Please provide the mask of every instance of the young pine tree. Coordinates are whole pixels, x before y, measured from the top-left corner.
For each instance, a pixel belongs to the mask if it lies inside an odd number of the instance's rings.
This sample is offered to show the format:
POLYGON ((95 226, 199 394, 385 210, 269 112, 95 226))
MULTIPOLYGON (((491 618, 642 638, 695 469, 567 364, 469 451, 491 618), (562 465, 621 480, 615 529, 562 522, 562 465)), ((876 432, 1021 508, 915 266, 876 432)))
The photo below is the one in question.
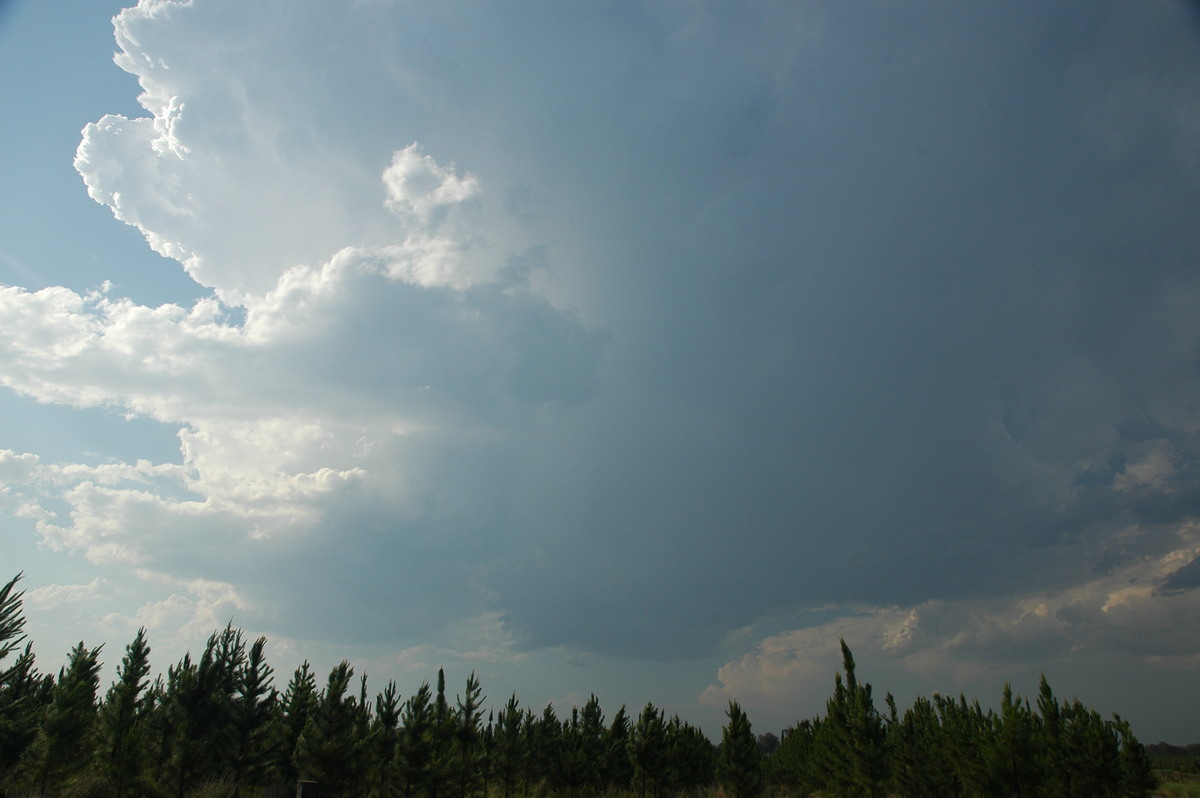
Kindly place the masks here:
POLYGON ((795 726, 783 730, 779 746, 769 759, 768 776, 771 784, 790 794, 806 795, 814 791, 818 785, 817 765, 813 758, 816 750, 815 739, 817 721, 807 719, 799 721, 795 726))
POLYGON ((700 730, 674 716, 668 727, 668 759, 669 781, 673 792, 690 795, 706 789, 712 784, 716 770, 717 759, 715 750, 712 744, 700 730))
POLYGON ((1120 771, 1119 794, 1124 798, 1145 798, 1153 793, 1158 787, 1158 779, 1153 770, 1152 764, 1143 746, 1133 734, 1128 723, 1119 716, 1114 714, 1114 727, 1120 739, 1120 771))
POLYGON ((309 662, 305 660, 295 671, 276 707, 275 736, 272 747, 275 772, 284 785, 294 785, 300 776, 295 758, 296 750, 300 738, 317 703, 317 689, 314 675, 309 662))
POLYGON ((322 692, 297 744, 296 757, 302 778, 318 782, 322 795, 338 796, 351 795, 362 765, 362 753, 367 743, 360 733, 358 703, 353 696, 346 694, 354 671, 344 660, 331 671, 326 688, 322 692))
POLYGON ((144 627, 138 630, 134 639, 128 646, 117 672, 117 679, 108 690, 100 711, 100 735, 99 754, 101 766, 117 798, 121 798, 130 793, 139 794, 144 792, 143 775, 148 762, 148 744, 146 722, 146 711, 150 648, 144 627))
POLYGON ((501 791, 503 798, 512 798, 519 786, 524 767, 524 758, 525 752, 523 726, 524 715, 515 693, 510 697, 498 717, 494 727, 492 761, 497 786, 501 791))
POLYGON ((667 750, 666 727, 662 710, 656 709, 652 703, 647 703, 629 734, 629 754, 633 767, 633 783, 641 798, 645 798, 649 795, 655 798, 661 793, 667 773, 667 750))
POLYGON ((717 779, 726 795, 732 798, 758 798, 764 790, 764 784, 761 758, 749 719, 736 701, 731 701, 727 710, 728 723, 723 729, 720 753, 717 765, 717 779))
POLYGON ((60 671, 54 687, 53 698, 48 710, 36 745, 38 762, 37 783, 42 794, 60 789, 65 783, 83 774, 95 751, 96 706, 100 665, 98 657, 102 646, 90 650, 81 642, 69 653, 67 665, 60 671))
POLYGON ((481 733, 482 703, 485 699, 482 695, 479 681, 472 670, 467 680, 464 694, 457 699, 457 717, 454 730, 455 768, 457 775, 457 798, 469 798, 477 793, 483 781, 483 770, 486 764, 483 757, 481 733))
MULTIPOLYGON (((2 668, 4 660, 17 648, 25 636, 23 631, 26 621, 24 616, 22 603, 23 591, 16 590, 16 586, 23 574, 19 573, 0 588, 0 668, 2 668)), ((4 683, 9 675, 8 671, 0 670, 0 684, 4 683)))
POLYGON ((230 752, 230 774, 235 792, 240 793, 243 787, 263 787, 268 781, 277 737, 273 721, 276 715, 274 707, 278 697, 273 687, 273 669, 266 663, 264 651, 267 638, 259 637, 251 646, 235 674, 235 692, 232 698, 230 723, 233 736, 230 752))
POLYGON ((194 662, 188 653, 174 666, 169 667, 157 719, 164 734, 160 773, 164 791, 181 798, 201 784, 222 780, 231 769, 232 753, 236 737, 232 723, 232 708, 237 689, 237 676, 245 659, 245 650, 240 631, 228 626, 222 631, 211 635, 199 660, 194 662))
POLYGON ((933 702, 921 695, 897 722, 889 726, 888 744, 892 790, 904 798, 951 798, 959 793, 952 771, 945 766, 949 758, 939 717, 933 702))
POLYGON ((605 735, 601 780, 604 787, 611 790, 620 792, 630 789, 633 779, 634 768, 630 756, 630 744, 631 726, 625 707, 621 706, 615 714, 605 735))
POLYGON ((400 734, 401 705, 395 681, 389 681, 383 692, 376 697, 371 746, 371 790, 377 798, 395 798, 400 788, 399 746, 400 734))
POLYGON ((1029 707, 1018 697, 1014 698, 1011 687, 1006 681, 1004 685, 1000 715, 994 724, 995 732, 991 749, 993 780, 1000 785, 1005 793, 1020 798, 1028 798, 1035 795, 1040 788, 1040 774, 1034 744, 1034 720, 1029 707))
POLYGON ((837 792, 855 796, 873 796, 881 792, 886 781, 885 726, 873 703, 871 686, 857 679, 854 659, 847 644, 841 640, 845 683, 840 673, 835 676, 835 692, 827 703, 827 716, 817 740, 822 749, 821 756, 826 784, 837 792))
POLYGON ((586 795, 595 795, 603 790, 603 767, 606 745, 606 735, 605 720, 599 699, 592 693, 580 713, 579 730, 580 744, 583 763, 583 770, 580 780, 586 795))
POLYGON ((22 610, 22 592, 16 590, 16 585, 22 576, 18 574, 0 589, 0 795, 15 786, 17 767, 36 740, 41 719, 53 693, 53 678, 38 673, 31 644, 27 642, 23 651, 8 665, 4 660, 15 651, 24 638, 23 628, 25 621, 22 610))
POLYGON ((399 756, 402 791, 405 798, 412 798, 425 794, 429 782, 436 750, 434 739, 434 712, 430 686, 426 681, 405 703, 401 718, 402 727, 399 756))

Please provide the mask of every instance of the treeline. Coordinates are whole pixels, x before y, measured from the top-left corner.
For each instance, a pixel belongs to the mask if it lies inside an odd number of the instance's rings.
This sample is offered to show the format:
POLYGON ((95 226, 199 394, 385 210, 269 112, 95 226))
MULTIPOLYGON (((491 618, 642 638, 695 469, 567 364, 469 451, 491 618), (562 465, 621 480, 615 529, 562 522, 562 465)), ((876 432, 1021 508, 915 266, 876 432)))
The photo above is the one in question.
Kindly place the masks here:
POLYGON ((211 635, 198 658, 186 655, 153 681, 144 629, 127 645, 111 687, 99 694, 100 647, 75 646, 57 675, 39 673, 30 643, 24 644, 19 576, 0 589, 0 796, 160 797, 291 796, 298 782, 317 782, 321 796, 366 796, 370 798, 476 798, 636 796, 642 798, 707 795, 718 789, 729 798, 755 798, 760 795, 933 796, 1145 796, 1156 786, 1145 752, 1122 719, 1104 721, 1093 711, 1055 699, 1044 679, 1035 709, 1006 689, 1000 714, 959 699, 921 698, 901 716, 889 695, 886 715, 876 710, 869 685, 857 680, 852 655, 843 642, 843 662, 824 716, 801 721, 776 740, 769 734, 756 738, 743 709, 731 701, 719 745, 713 745, 699 729, 648 703, 635 717, 622 708, 607 720, 595 695, 560 718, 551 704, 539 712, 522 706, 514 693, 499 710, 486 710, 481 686, 473 672, 451 700, 442 671, 402 701, 394 681, 372 697, 365 678, 342 661, 320 685, 307 661, 294 671, 281 691, 264 656, 265 637, 250 642, 232 625, 211 635))
POLYGON ((920 697, 901 716, 891 695, 885 696, 886 715, 875 708, 871 685, 857 680, 852 653, 842 641, 844 677, 839 673, 824 717, 805 720, 784 731, 781 742, 767 762, 773 781, 800 795, 823 794, 858 796, 890 795, 935 798, 966 796, 1044 796, 1048 798, 1111 798, 1150 795, 1158 785, 1150 759, 1126 721, 1115 715, 1110 722, 1077 701, 1059 702, 1043 675, 1035 706, 1015 695, 1006 683, 999 712, 983 710, 978 702, 935 694, 931 699, 920 697))

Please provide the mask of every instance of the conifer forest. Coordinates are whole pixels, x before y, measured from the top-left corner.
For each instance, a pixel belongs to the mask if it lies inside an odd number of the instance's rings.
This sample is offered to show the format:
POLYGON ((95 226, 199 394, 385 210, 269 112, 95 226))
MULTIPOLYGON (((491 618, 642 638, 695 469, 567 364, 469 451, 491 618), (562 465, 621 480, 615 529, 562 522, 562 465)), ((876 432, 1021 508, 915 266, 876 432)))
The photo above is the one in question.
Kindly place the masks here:
POLYGON ((877 701, 870 684, 860 680, 846 643, 824 715, 800 720, 780 735, 755 735, 746 712, 732 701, 718 739, 652 705, 606 717, 594 694, 582 708, 526 707, 515 694, 490 703, 473 672, 458 691, 447 687, 443 671, 405 697, 391 681, 375 694, 346 661, 321 676, 305 661, 284 679, 265 661, 265 637, 251 641, 231 625, 212 634, 197 657, 189 654, 152 680, 150 642, 142 629, 124 649, 112 685, 100 690, 101 648, 78 644, 56 673, 42 673, 26 635, 19 574, 0 589, 0 796, 207 798, 227 797, 510 798, 537 796, 663 798, 667 796, 908 796, 926 798, 981 796, 1057 797, 1146 796, 1157 787, 1150 760, 1126 721, 1056 697, 1043 677, 1037 697, 1024 699, 1005 687, 998 712, 965 697, 922 696, 902 711, 889 694, 877 701))

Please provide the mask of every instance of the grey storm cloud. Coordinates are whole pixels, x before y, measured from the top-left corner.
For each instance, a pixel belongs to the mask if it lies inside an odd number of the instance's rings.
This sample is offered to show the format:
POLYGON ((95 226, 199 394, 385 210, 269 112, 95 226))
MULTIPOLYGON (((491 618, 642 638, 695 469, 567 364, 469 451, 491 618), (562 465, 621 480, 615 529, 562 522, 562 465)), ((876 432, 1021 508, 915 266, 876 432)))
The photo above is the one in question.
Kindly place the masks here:
POLYGON ((1008 665, 1088 651, 1193 656, 1168 630, 1194 620, 1200 372, 1200 224, 1200 42, 1194 8, 1170 3, 838 4, 325 4, 203 0, 151 3, 118 19, 119 63, 139 75, 147 118, 105 117, 86 129, 75 161, 89 192, 214 294, 192 306, 141 307, 100 292, 0 290, 12 334, 1 351, 4 385, 44 401, 121 409, 177 428, 181 463, 67 470, 25 459, 13 504, 48 484, 62 513, 35 521, 45 542, 193 591, 149 606, 160 614, 237 605, 240 620, 295 640, 414 648, 469 620, 492 629, 506 653, 600 663, 718 658, 741 640, 743 658, 721 667, 717 700, 742 688, 769 701, 814 679, 845 625, 877 661, 993 662, 1008 665))
POLYGON ((647 652, 694 650, 761 614, 833 601, 884 604, 996 595, 1077 580, 1097 568, 1173 545, 1167 523, 1193 517, 1185 496, 1194 477, 1197 323, 1196 132, 1194 105, 1200 43, 1172 6, 891 7, 866 15, 786 4, 748 22, 758 48, 710 47, 720 25, 715 19, 648 49, 669 65, 644 82, 620 80, 638 64, 608 67, 606 92, 585 101, 646 115, 595 114, 582 142, 622 154, 594 176, 595 246, 606 248, 606 270, 590 277, 613 331, 609 389, 591 410, 572 416, 534 480, 562 503, 532 506, 527 526, 541 532, 535 556, 516 556, 494 578, 501 605, 539 641, 647 652), (620 194, 654 198, 651 212, 630 220, 620 194), (1168 515, 1115 543, 1112 534, 1156 510, 1168 515), (1169 449, 1170 472, 1145 474, 1155 444, 1169 449), (1103 472, 1118 458, 1141 462, 1142 477, 1103 472), (672 114, 691 123, 654 125, 672 114))

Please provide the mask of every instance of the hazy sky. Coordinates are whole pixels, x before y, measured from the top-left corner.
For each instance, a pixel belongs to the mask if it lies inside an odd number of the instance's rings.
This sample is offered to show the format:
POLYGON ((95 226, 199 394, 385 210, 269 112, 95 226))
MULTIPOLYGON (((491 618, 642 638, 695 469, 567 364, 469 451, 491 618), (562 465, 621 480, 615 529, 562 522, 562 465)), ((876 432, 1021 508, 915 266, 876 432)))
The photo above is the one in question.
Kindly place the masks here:
POLYGON ((764 2, 411 3, 398 0, 142 0, 136 8, 89 0, 52 4, 7 0, 0 12, 0 471, 1 577, 24 570, 28 624, 44 670, 56 669, 74 641, 105 642, 109 665, 143 624, 162 670, 226 622, 269 637, 280 684, 304 657, 324 670, 343 657, 407 695, 444 665, 454 690, 476 669, 489 696, 567 711, 595 691, 608 711, 652 701, 716 734, 728 698, 740 699, 760 732, 824 711, 845 636, 866 679, 906 703, 935 689, 997 702, 1005 680, 1029 696, 1043 671, 1060 694, 1128 717, 1143 740, 1200 741, 1200 204, 1200 14, 1175 2, 832 3, 764 2))

